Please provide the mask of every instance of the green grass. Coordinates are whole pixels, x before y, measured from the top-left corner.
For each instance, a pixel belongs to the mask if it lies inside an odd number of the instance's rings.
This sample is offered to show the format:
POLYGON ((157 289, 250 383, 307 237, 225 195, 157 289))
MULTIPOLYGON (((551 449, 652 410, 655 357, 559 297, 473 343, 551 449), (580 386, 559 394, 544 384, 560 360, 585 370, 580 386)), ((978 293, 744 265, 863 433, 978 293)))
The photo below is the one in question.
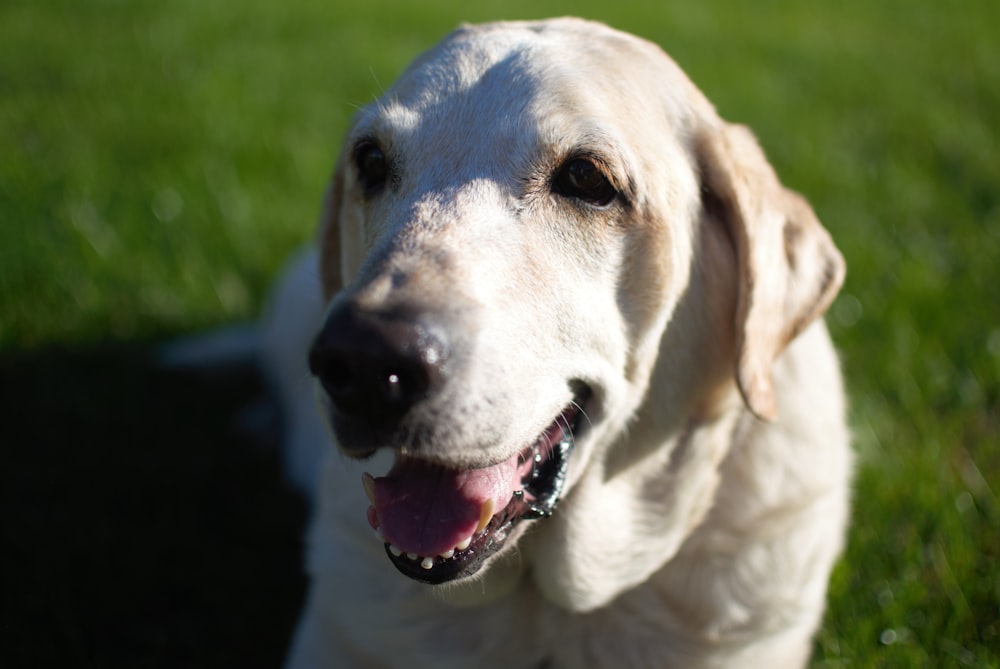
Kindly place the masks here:
POLYGON ((295 569, 302 510, 278 482, 274 452, 249 448, 228 430, 227 415, 253 392, 240 380, 194 386, 147 370, 148 346, 167 337, 252 317, 285 255, 311 238, 319 201, 349 116, 391 82, 410 59, 461 21, 582 13, 662 43, 729 119, 752 125, 786 183, 806 193, 848 258, 848 281, 828 320, 845 362, 859 462, 850 546, 833 579, 830 609, 817 643, 816 667, 1000 667, 1000 95, 1000 4, 987 0, 922 3, 881 0, 666 3, 510 1, 498 9, 437 1, 366 3, 232 1, 6 0, 0 7, 0 438, 0 666, 275 666, 282 652, 303 585, 295 569))

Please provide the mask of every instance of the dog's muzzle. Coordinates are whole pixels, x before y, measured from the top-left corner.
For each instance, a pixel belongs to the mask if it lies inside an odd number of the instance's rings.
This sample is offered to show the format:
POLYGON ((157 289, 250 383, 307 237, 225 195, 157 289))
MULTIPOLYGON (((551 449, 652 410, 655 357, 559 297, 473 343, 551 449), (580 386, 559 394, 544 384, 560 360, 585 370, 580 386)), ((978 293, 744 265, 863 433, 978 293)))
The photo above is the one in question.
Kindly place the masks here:
MULTIPOLYGON (((366 473, 362 481, 369 499, 368 519, 395 566, 403 573, 422 582, 441 583, 474 574, 503 545, 517 522, 550 516, 563 494, 568 464, 590 391, 584 384, 573 382, 574 398, 532 442, 506 460, 487 467, 468 469, 451 468, 419 457, 419 448, 397 453, 394 465, 385 476, 376 478, 366 473)), ((451 349, 448 337, 405 312, 368 313, 347 302, 333 309, 309 354, 310 367, 329 399, 331 422, 343 452, 354 457, 366 457, 382 446, 400 446, 399 434, 410 412, 423 401, 433 399, 447 381, 451 349)))

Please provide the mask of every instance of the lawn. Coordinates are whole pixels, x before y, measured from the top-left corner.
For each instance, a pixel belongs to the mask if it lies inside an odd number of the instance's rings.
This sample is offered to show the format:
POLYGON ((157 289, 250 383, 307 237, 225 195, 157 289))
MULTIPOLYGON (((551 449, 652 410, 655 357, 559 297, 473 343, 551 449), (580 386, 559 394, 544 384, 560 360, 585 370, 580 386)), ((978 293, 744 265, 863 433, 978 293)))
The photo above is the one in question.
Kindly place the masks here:
POLYGON ((784 181, 807 195, 848 259, 848 282, 827 318, 844 360, 859 464, 850 545, 833 578, 829 611, 816 645, 814 667, 1000 667, 1000 141, 1000 2, 979 0, 933 3, 875 0, 666 3, 510 0, 499 9, 431 1, 362 3, 183 0, 156 3, 115 0, 5 0, 0 6, 0 531, 0 667, 154 667, 277 666, 304 590, 298 566, 304 509, 281 484, 272 439, 235 430, 231 416, 260 392, 255 380, 235 372, 203 380, 160 374, 149 363, 155 345, 176 336, 253 318, 275 273, 289 253, 310 239, 322 192, 350 115, 391 83, 408 61, 461 21, 580 13, 663 44, 728 118, 753 126, 784 181))

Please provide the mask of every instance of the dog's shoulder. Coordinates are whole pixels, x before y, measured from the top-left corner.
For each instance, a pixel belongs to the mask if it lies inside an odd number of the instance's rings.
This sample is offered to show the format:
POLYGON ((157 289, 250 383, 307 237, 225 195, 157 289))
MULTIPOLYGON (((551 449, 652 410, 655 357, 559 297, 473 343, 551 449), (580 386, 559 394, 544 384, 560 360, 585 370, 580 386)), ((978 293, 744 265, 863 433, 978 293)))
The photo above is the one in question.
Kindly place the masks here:
POLYGON ((843 545, 849 503, 852 456, 844 417, 845 403, 838 361, 824 323, 818 321, 794 341, 776 363, 773 369, 781 419, 771 424, 747 414, 736 423, 729 453, 719 470, 720 477, 712 509, 676 555, 651 581, 685 623, 714 643, 750 633, 766 636, 769 627, 782 628, 795 620, 815 625, 822 612, 828 574, 843 545))

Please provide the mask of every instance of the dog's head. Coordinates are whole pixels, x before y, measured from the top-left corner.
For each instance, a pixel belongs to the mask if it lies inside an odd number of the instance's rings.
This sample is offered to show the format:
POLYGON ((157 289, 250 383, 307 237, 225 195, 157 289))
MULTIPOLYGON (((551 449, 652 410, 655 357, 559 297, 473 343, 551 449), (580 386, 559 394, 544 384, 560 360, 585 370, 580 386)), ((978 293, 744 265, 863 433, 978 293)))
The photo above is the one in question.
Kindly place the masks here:
POLYGON ((663 563, 704 509, 721 453, 672 472, 705 492, 679 496, 648 483, 668 463, 682 432, 743 405, 763 420, 776 418, 769 367, 792 337, 827 307, 842 277, 842 260, 806 203, 780 185, 749 132, 725 123, 665 53, 647 42, 586 21, 560 20, 462 28, 415 62, 381 99, 360 112, 348 134, 327 201, 320 233, 322 279, 330 308, 309 355, 322 403, 343 454, 361 459, 382 448, 395 451, 395 465, 382 476, 363 479, 370 499, 368 521, 383 537, 389 559, 406 575, 431 583, 457 582, 478 573, 487 579, 500 557, 523 545, 518 564, 531 568, 542 590, 564 607, 582 609, 601 604, 663 563), (666 510, 673 530, 650 538, 666 510))

